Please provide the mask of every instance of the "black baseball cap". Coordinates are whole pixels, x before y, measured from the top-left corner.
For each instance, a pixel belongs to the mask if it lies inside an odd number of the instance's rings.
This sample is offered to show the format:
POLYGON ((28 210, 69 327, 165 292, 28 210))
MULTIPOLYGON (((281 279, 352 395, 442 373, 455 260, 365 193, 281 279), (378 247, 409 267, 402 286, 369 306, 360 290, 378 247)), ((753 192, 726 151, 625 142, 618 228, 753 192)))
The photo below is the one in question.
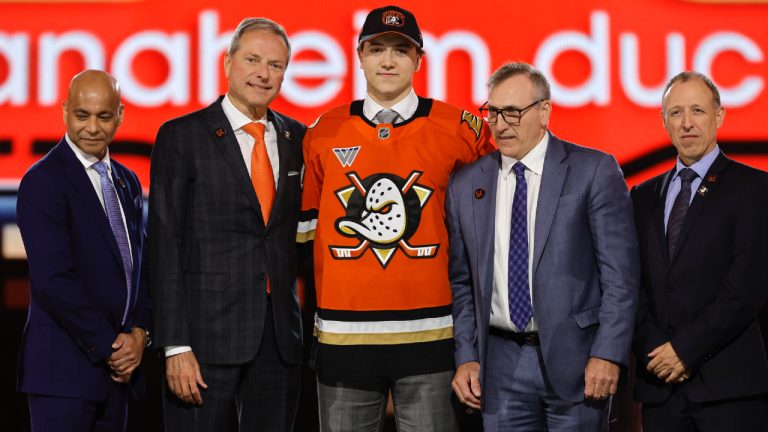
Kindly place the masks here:
POLYGON ((358 40, 358 44, 365 42, 385 33, 396 33, 401 35, 407 39, 414 45, 423 49, 423 42, 422 35, 414 15, 409 11, 397 6, 386 6, 372 10, 367 16, 358 40))

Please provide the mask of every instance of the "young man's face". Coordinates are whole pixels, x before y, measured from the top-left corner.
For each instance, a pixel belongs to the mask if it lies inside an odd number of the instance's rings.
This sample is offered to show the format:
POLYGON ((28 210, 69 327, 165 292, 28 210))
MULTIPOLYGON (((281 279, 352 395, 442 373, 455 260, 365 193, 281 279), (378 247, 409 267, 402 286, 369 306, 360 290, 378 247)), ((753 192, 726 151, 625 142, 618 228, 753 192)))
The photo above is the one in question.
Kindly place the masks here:
POLYGON ((363 43, 362 47, 358 51, 361 68, 364 72, 367 83, 367 91, 375 101, 385 107, 389 107, 401 100, 410 92, 412 86, 413 74, 419 69, 422 57, 415 46, 402 36, 395 33, 381 35, 363 43))

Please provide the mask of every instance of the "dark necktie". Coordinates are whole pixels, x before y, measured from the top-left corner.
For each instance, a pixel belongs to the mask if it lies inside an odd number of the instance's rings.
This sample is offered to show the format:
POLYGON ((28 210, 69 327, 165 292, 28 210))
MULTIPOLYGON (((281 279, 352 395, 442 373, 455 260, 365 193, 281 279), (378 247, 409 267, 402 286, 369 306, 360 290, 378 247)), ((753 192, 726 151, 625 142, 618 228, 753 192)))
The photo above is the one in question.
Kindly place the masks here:
POLYGON ((511 321, 515 324, 520 332, 524 331, 532 316, 532 307, 529 288, 529 257, 527 217, 527 183, 524 175, 526 167, 518 161, 512 168, 516 177, 516 184, 513 201, 510 232, 508 271, 508 297, 511 321))
POLYGON ((129 241, 125 228, 121 214, 121 209, 115 189, 110 179, 107 166, 102 160, 91 166, 99 173, 105 209, 109 222, 112 231, 121 255, 127 286, 127 299, 122 322, 124 325, 126 319, 130 302, 132 289, 132 260, 130 252, 129 241))
POLYGON ((679 246, 679 237, 687 211, 689 207, 691 195, 691 186, 693 181, 697 176, 696 172, 689 168, 685 168, 680 171, 679 175, 681 180, 681 188, 675 199, 668 219, 667 228, 667 232, 668 250, 670 258, 675 256, 676 251, 679 246))
POLYGON ((395 124, 399 118, 399 114, 395 111, 391 109, 382 109, 375 115, 374 119, 377 124, 385 123, 386 124, 395 124))

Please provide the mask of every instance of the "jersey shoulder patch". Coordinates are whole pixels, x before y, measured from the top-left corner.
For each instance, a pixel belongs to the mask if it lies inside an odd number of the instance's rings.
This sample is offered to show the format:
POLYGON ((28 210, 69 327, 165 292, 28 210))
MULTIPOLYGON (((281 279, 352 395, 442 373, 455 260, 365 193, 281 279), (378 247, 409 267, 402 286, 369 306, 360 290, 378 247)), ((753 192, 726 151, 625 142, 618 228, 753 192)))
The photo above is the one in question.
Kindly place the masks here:
POLYGON ((460 125, 466 123, 468 128, 475 134, 475 139, 479 139, 480 134, 482 127, 483 122, 482 119, 468 111, 464 110, 461 115, 460 125))

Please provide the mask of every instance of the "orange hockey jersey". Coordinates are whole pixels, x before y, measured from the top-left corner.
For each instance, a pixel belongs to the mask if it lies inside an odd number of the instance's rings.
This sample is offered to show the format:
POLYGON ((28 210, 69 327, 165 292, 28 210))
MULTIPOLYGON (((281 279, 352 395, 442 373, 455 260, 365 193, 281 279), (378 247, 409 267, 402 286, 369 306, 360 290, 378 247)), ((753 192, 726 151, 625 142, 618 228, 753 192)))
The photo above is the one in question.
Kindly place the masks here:
POLYGON ((319 373, 328 376, 402 376, 453 369, 451 292, 448 276, 447 232, 444 222, 444 198, 450 175, 458 168, 495 149, 489 139, 489 128, 476 116, 439 101, 420 98, 414 117, 400 124, 373 124, 363 116, 363 100, 334 109, 319 118, 308 130, 304 140, 305 176, 298 238, 300 242, 314 240, 315 280, 318 310, 315 318, 313 363, 319 373))

